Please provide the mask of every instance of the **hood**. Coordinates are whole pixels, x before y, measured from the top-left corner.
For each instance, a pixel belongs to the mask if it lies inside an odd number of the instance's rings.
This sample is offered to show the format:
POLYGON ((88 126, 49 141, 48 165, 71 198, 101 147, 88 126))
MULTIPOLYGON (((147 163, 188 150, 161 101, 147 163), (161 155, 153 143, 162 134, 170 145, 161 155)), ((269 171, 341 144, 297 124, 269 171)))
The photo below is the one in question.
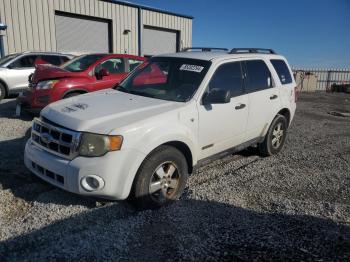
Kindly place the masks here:
POLYGON ((183 103, 162 100, 134 95, 111 89, 92 93, 81 95, 53 103, 43 109, 41 115, 54 123, 73 130, 103 134, 107 134, 114 130, 154 116, 181 107, 183 103))
POLYGON ((77 73, 71 72, 70 72, 59 67, 54 66, 50 65, 37 65, 36 69, 31 79, 31 83, 35 85, 40 81, 48 79, 56 79, 60 78, 73 77, 77 75, 77 73))

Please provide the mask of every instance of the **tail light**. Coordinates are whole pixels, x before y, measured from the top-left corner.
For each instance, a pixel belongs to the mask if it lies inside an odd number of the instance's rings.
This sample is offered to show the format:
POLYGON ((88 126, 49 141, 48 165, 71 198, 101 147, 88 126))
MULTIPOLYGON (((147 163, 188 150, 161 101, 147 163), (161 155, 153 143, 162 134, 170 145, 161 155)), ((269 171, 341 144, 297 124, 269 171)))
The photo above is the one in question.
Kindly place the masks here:
POLYGON ((297 102, 299 94, 297 87, 297 85, 294 89, 294 94, 295 102, 297 102))

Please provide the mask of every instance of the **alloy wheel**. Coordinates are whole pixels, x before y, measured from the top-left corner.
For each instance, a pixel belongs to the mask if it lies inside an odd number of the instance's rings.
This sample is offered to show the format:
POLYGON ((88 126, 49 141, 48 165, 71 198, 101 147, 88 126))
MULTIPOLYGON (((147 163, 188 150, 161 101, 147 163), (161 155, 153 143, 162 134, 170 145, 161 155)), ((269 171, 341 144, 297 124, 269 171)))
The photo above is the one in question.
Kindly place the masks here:
POLYGON ((172 162, 165 162, 158 166, 151 177, 149 185, 149 193, 153 199, 159 202, 163 202, 167 199, 171 198, 176 192, 179 186, 179 180, 180 178, 178 169, 176 165, 172 162))
POLYGON ((272 145, 275 149, 279 148, 283 141, 284 131, 282 123, 278 123, 275 127, 272 134, 272 145))

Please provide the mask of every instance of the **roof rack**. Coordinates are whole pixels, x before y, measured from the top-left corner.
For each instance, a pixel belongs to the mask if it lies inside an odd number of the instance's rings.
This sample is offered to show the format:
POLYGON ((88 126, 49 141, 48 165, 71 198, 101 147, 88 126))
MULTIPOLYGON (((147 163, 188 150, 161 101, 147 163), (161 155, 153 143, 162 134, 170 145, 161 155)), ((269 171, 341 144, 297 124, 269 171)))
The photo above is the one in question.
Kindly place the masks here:
POLYGON ((276 54, 274 50, 273 49, 259 48, 234 48, 228 53, 232 54, 241 53, 263 53, 272 54, 276 54))
POLYGON ((230 50, 226 48, 204 47, 188 47, 190 48, 185 48, 181 51, 183 52, 198 51, 204 52, 219 51, 223 51, 227 52, 230 50))

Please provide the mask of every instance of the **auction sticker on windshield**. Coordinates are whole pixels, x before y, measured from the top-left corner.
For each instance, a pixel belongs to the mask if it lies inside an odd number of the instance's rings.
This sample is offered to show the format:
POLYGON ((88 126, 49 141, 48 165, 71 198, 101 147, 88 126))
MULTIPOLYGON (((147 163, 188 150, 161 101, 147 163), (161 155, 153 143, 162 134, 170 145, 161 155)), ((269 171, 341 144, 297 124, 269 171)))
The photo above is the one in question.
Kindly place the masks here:
POLYGON ((180 70, 189 71, 200 73, 204 68, 204 67, 196 65, 183 64, 180 68, 180 70))

